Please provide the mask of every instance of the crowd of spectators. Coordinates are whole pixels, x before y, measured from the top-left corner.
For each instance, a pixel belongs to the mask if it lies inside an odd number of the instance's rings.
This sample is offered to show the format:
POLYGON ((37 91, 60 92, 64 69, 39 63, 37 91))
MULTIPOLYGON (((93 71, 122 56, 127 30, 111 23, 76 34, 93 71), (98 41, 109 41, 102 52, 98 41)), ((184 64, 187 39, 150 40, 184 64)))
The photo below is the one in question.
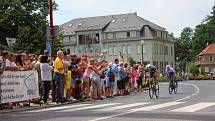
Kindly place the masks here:
POLYGON ((105 98, 112 98, 116 95, 123 95, 134 94, 139 91, 143 91, 143 85, 145 82, 143 71, 143 66, 140 64, 130 65, 124 62, 119 62, 118 58, 112 61, 114 62, 108 62, 104 59, 89 59, 86 54, 79 57, 75 54, 67 55, 67 53, 63 51, 58 51, 56 59, 50 59, 48 51, 46 51, 41 55, 36 55, 30 54, 27 51, 19 54, 14 54, 14 53, 6 51, 2 53, 2 57, 5 62, 5 71, 19 71, 36 70, 38 73, 38 82, 40 95, 38 99, 44 103, 45 105, 48 104, 48 100, 51 100, 52 102, 61 103, 74 100, 74 99, 82 101, 98 100, 102 100, 105 98))

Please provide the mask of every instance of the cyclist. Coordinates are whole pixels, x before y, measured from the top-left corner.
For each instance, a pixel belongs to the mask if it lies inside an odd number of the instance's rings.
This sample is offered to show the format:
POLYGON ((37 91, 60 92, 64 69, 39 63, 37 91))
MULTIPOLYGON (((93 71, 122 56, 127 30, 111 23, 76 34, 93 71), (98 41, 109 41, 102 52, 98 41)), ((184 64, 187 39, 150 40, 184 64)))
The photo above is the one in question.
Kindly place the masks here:
POLYGON ((153 78, 156 82, 157 80, 157 69, 154 65, 148 64, 147 66, 146 64, 145 73, 149 72, 148 73, 150 74, 150 78, 153 78))
POLYGON ((173 67, 172 67, 169 65, 167 65, 166 68, 165 73, 166 71, 167 78, 168 76, 170 80, 173 80, 175 71, 174 71, 173 67))

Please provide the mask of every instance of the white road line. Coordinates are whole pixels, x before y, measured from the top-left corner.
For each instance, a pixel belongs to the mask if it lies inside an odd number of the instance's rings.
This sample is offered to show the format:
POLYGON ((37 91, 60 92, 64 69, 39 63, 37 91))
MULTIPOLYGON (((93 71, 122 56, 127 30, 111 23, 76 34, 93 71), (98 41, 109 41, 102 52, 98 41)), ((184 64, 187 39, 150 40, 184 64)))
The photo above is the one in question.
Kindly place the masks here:
POLYGON ((174 102, 178 102, 189 98, 192 96, 188 96, 174 101, 174 102))
POLYGON ((111 106, 120 104, 122 103, 109 103, 107 104, 95 105, 91 106, 83 107, 71 109, 58 111, 56 112, 67 112, 81 110, 92 109, 106 107, 107 106, 111 106))
POLYGON ((168 103, 164 103, 156 105, 149 106, 140 108, 132 109, 130 110, 135 111, 151 111, 157 109, 163 108, 176 105, 181 104, 186 102, 166 102, 168 103))
POLYGON ((199 103, 195 104, 180 108, 173 110, 171 111, 176 112, 193 112, 209 107, 215 105, 215 103, 207 102, 201 102, 203 103, 199 103))
POLYGON ((113 107, 103 109, 93 110, 96 111, 110 111, 122 109, 127 108, 133 107, 137 106, 144 105, 152 103, 153 102, 142 102, 144 103, 139 103, 127 104, 113 107))
POLYGON ((93 104, 78 104, 80 105, 75 105, 67 106, 59 107, 47 108, 39 110, 35 110, 29 111, 27 112, 40 112, 49 111, 53 111, 65 109, 74 108, 86 106, 89 106, 93 104))
POLYGON ((98 121, 107 119, 115 117, 124 115, 136 112, 137 111, 131 111, 123 113, 122 113, 109 116, 99 118, 90 120, 88 121, 98 121))
POLYGON ((200 91, 199 87, 197 85, 193 84, 187 84, 181 83, 181 85, 185 85, 192 86, 196 89, 196 92, 194 93, 198 94, 200 91))

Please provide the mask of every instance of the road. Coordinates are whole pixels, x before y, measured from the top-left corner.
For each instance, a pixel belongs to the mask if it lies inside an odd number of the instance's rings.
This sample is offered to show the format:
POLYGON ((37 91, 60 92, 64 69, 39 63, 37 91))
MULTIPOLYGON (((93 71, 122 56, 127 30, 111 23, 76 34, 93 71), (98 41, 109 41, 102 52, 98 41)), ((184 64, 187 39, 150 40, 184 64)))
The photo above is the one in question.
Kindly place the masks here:
POLYGON ((100 101, 87 102, 56 107, 54 107, 20 112, 16 112, 7 114, 0 114, 0 121, 215 121, 215 81, 187 81, 185 82, 180 82, 179 87, 178 94, 168 95, 168 83, 160 83, 160 95, 159 99, 150 99, 148 95, 148 91, 143 92, 135 95, 116 97, 100 101))

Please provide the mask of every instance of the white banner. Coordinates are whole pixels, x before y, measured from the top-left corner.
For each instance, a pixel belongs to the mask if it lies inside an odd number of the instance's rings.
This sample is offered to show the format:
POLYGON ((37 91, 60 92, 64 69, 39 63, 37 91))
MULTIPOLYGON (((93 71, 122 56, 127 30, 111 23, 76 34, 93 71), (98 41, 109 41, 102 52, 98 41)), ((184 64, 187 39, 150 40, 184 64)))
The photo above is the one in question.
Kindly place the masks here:
POLYGON ((1 103, 15 102, 20 101, 24 101, 37 98, 39 97, 38 80, 38 74, 36 71, 32 70, 30 71, 18 71, 14 72, 10 71, 5 71, 2 76, 1 79, 1 86, 0 90, 1 98, 1 103))

